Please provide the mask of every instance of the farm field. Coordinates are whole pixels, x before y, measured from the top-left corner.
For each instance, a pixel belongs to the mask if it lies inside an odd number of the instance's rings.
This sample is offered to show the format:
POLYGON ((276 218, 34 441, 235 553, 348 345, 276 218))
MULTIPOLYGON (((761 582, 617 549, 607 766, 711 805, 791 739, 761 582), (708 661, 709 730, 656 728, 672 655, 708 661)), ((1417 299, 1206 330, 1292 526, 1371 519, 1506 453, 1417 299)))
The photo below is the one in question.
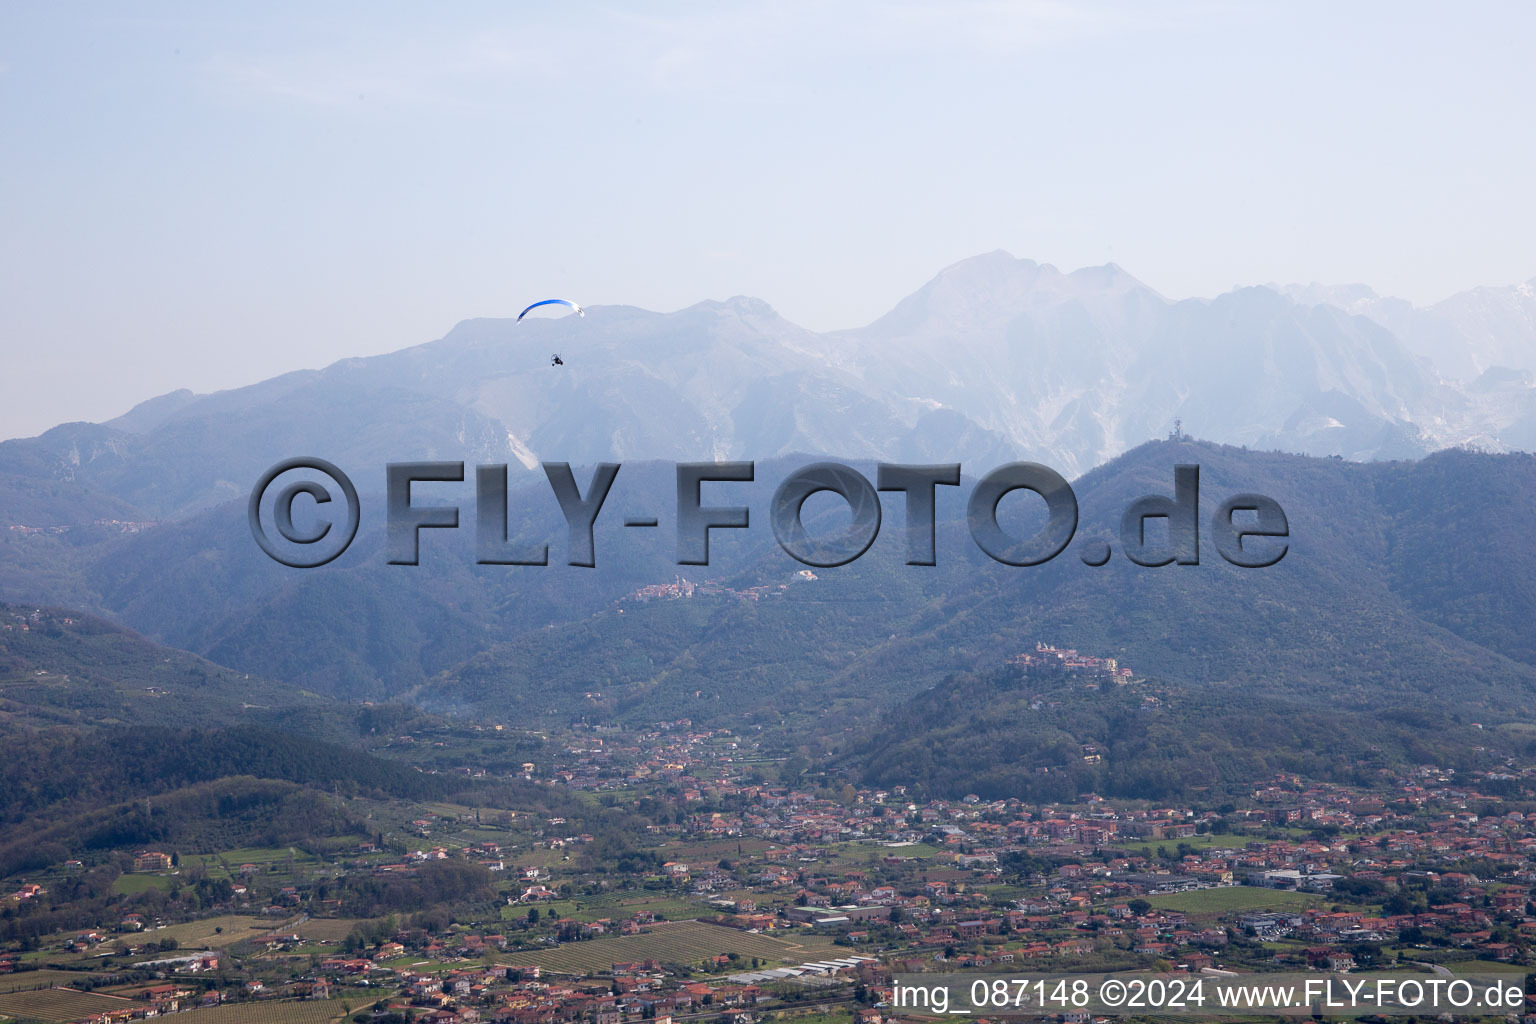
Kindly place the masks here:
POLYGON ((545 950, 525 951, 498 958, 499 962, 515 966, 534 965, 553 972, 575 974, 607 972, 614 962, 654 959, 660 962, 688 964, 697 963, 711 956, 734 953, 749 961, 754 957, 773 963, 797 963, 827 955, 832 948, 830 939, 795 933, 793 938, 781 938, 698 922, 656 925, 651 932, 637 936, 605 938, 565 944, 545 950))
POLYGON ((116 893, 123 895, 140 895, 152 889, 168 890, 171 886, 172 879, 164 876, 149 874, 123 874, 112 883, 112 890, 116 893))
POLYGON ((894 845, 880 844, 875 847, 880 853, 881 857, 893 857, 907 859, 931 859, 941 852, 940 848, 934 845, 926 843, 908 843, 894 845))
POLYGON ((568 858, 568 854, 562 849, 535 848, 528 850, 520 850, 514 853, 503 855, 507 860, 510 872, 514 872, 513 882, 524 868, 535 867, 550 870, 568 858))
POLYGON ((826 854, 832 863, 843 865, 867 865, 888 857, 919 859, 930 859, 936 855, 938 848, 927 844, 914 844, 910 846, 888 847, 874 842, 837 842, 825 848, 826 854))
MULTIPOLYGON (((1134 853, 1144 849, 1154 850, 1161 847, 1173 852, 1181 845, 1200 852, 1215 849, 1242 849, 1246 843, 1258 839, 1270 838, 1299 841, 1312 837, 1311 830, 1295 828, 1269 828, 1257 833, 1198 834, 1191 837, 1155 839, 1118 836, 1113 844, 1114 849, 1134 853)), ((1341 833, 1336 838, 1350 839, 1358 838, 1358 833, 1341 833)))
POLYGON ((0 995, 0 1014, 11 1017, 49 1021, 69 1021, 90 1015, 135 1005, 131 1000, 61 988, 52 988, 36 991, 25 991, 0 995))
POLYGON ((270 918, 265 919, 250 915, 221 915, 203 920, 168 926, 150 931, 144 934, 158 939, 175 938, 181 950, 193 950, 201 948, 222 948, 272 930, 280 924, 270 918))
POLYGON ((340 943, 365 919, 351 918, 311 918, 300 924, 283 930, 293 932, 308 940, 326 943, 340 943))
POLYGON ((237 867, 245 862, 260 866, 264 866, 280 862, 286 863, 291 857, 295 862, 310 862, 316 858, 295 847, 256 847, 252 848, 240 848, 223 851, 217 855, 218 859, 237 867))
POLYGON ((852 1009, 802 1012, 779 1012, 764 1017, 765 1021, 774 1024, 851 1024, 853 1017, 852 1009))
POLYGON ((1314 894, 1247 886, 1232 886, 1150 896, 1146 900, 1156 908, 1180 911, 1190 914, 1215 914, 1258 909, 1303 909, 1323 902, 1322 897, 1314 894))
POLYGON ((493 956, 458 958, 450 960, 422 959, 415 955, 411 955, 388 960, 378 961, 379 965, 394 970, 409 970, 429 975, 440 974, 463 969, 470 969, 481 966, 492 966, 500 962, 493 956))
POLYGON ((265 848, 237 848, 209 854, 184 854, 183 859, 187 865, 200 864, 212 878, 226 878, 238 881, 242 865, 251 864, 260 872, 287 875, 290 861, 296 866, 315 863, 314 857, 296 848, 282 847, 265 848))
POLYGON ((1228 849, 1241 850, 1249 839, 1243 836, 1207 833, 1176 839, 1144 839, 1125 837, 1116 839, 1115 846, 1124 849, 1138 850, 1144 847, 1155 849, 1161 846, 1171 851, 1182 845, 1198 851, 1214 849, 1228 849))
POLYGON ((0 975, 0 994, 36 989, 42 986, 68 986, 85 980, 92 976, 82 972, 43 969, 34 971, 29 971, 0 975))
MULTIPOLYGON (((659 917, 672 921, 687 920, 713 911, 701 901, 678 899, 675 895, 631 891, 540 903, 538 906, 543 917, 571 918, 581 921, 593 921, 605 918, 618 919, 627 918, 642 910, 647 910, 659 917)), ((526 916, 530 905, 519 904, 502 908, 501 917, 502 921, 521 920, 526 916)))
POLYGON ((683 861, 693 867, 712 866, 721 859, 733 860, 739 857, 755 855, 777 845, 761 839, 749 838, 731 838, 696 842, 677 842, 667 843, 657 848, 657 853, 667 860, 683 861))
POLYGON ((172 1018, 179 1024, 328 1024, 370 1005, 371 1001, 364 999, 333 999, 308 1001, 258 1001, 238 1003, 178 1013, 172 1018))

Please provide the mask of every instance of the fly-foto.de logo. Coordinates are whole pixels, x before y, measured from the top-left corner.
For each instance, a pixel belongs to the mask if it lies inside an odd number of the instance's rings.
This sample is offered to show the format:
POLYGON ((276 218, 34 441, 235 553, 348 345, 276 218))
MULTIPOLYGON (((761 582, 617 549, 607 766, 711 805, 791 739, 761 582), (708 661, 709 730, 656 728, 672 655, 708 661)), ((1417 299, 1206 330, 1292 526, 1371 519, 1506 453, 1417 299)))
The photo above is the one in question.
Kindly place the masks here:
MULTIPOLYGON (((819 568, 846 565, 874 546, 883 521, 879 492, 898 492, 904 498, 907 565, 936 566, 936 512, 938 488, 961 486, 961 465, 878 464, 875 483, 852 466, 821 461, 795 470, 778 485, 767 510, 778 545, 795 560, 819 568), (814 533, 802 518, 807 499, 824 492, 841 496, 852 516, 844 529, 814 533)), ((274 560, 297 569, 328 564, 346 550, 356 536, 361 516, 359 493, 346 473, 323 459, 302 456, 275 464, 257 482, 248 501, 248 522, 257 544, 274 560), (295 522, 295 507, 303 505, 305 526, 295 522)), ((994 469, 975 483, 967 500, 966 525, 975 544, 992 559, 1013 567, 1048 563, 1068 548, 1078 530, 1078 501, 1069 483, 1049 466, 1016 461, 994 469), (1029 536, 1010 534, 999 521, 998 508, 1004 497, 1022 490, 1043 499, 1048 521, 1029 536)), ((1182 463, 1174 468, 1173 495, 1147 495, 1130 502, 1120 518, 1119 548, 1126 559, 1140 566, 1200 564, 1200 466, 1182 463), (1160 520, 1166 531, 1148 528, 1160 520)), ((754 482, 754 462, 677 463, 674 511, 677 565, 708 565, 711 530, 752 528, 749 506, 703 503, 702 486, 754 482)), ((386 464, 386 552, 389 565, 419 565, 422 530, 460 529, 460 507, 412 503, 413 483, 464 483, 464 462, 400 462, 386 464)), ((1239 493, 1224 498, 1209 519, 1208 532, 1220 557, 1236 567, 1259 568, 1276 565, 1288 551, 1289 523, 1279 503, 1261 494, 1239 493)), ((474 475, 475 562, 483 565, 548 566, 549 543, 512 542, 508 533, 508 466, 477 465, 474 475)), ((622 466, 600 462, 582 489, 568 463, 541 464, 567 526, 567 565, 596 567, 595 525, 622 466)), ((1079 544, 1078 557, 1085 565, 1102 566, 1114 555, 1108 541, 1079 544)), ((655 515, 626 517, 624 527, 657 528, 661 519, 655 515)))

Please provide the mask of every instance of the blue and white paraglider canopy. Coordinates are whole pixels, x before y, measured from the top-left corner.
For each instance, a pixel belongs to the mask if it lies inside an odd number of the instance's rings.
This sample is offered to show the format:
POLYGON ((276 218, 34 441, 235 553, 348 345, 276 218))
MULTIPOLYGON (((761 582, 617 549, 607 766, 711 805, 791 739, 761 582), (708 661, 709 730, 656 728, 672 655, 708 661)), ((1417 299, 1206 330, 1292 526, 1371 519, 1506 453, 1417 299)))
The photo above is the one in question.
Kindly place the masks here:
POLYGON ((518 315, 517 322, 519 322, 533 310, 540 307, 550 305, 563 305, 573 310, 580 316, 585 317, 585 310, 579 305, 569 300, 556 298, 537 301, 526 308, 518 315))

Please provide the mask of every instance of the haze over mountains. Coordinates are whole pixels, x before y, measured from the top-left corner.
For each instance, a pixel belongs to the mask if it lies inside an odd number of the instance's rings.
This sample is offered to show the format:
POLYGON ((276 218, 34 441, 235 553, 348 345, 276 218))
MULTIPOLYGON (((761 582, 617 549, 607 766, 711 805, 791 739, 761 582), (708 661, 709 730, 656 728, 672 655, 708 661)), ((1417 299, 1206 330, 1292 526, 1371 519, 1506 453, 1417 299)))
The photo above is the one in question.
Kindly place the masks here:
POLYGON ((1428 358, 1440 373, 1448 378, 1470 380, 1498 367, 1530 370, 1536 358, 1531 342, 1536 333, 1536 277, 1526 282, 1508 287, 1481 287, 1459 293, 1429 307, 1420 309, 1402 299, 1380 296, 1363 284, 1331 287, 1316 284, 1287 286, 1280 290, 1294 300, 1308 305, 1325 304, 1371 319, 1396 334, 1413 353, 1428 358))
MULTIPOLYGON (((900 500, 887 496, 886 524, 872 550, 852 564, 809 574, 778 547, 762 515, 775 485, 809 457, 760 460, 758 479, 709 496, 751 507, 753 526, 715 538, 709 567, 677 567, 670 532, 625 530, 623 518, 643 508, 663 512, 675 480, 667 462, 627 462, 596 525, 597 568, 474 565, 471 495, 460 488, 463 527, 424 536, 419 567, 388 566, 376 510, 343 557, 318 570, 290 570, 264 558, 249 537, 240 500, 134 533, 97 527, 38 533, 0 532, 0 594, 28 602, 0 609, 0 730, 178 723, 191 711, 201 725, 268 726, 355 744, 357 719, 381 703, 518 731, 589 726, 646 727, 686 719, 702 727, 746 730, 884 785, 918 783, 932 793, 1009 792, 1061 800, 1089 791, 1151 797, 1240 787, 1282 771, 1347 780, 1399 764, 1481 764, 1493 753, 1531 752, 1536 556, 1526 513, 1536 499, 1536 455, 1443 451, 1417 461, 1363 463, 1261 451, 1180 438, 1147 442, 1078 479, 1079 540, 1050 564, 1022 569, 990 562, 971 541, 964 518, 969 479, 939 495, 935 567, 905 566, 900 500), (1141 568, 1118 554, 1102 568, 1076 557, 1101 541, 1119 545, 1118 517, 1138 496, 1171 492, 1175 464, 1200 465, 1201 564, 1141 568), (1245 489, 1270 495, 1288 511, 1288 555, 1268 569, 1237 569, 1216 556, 1207 526, 1218 502, 1245 489), (1117 659, 1146 684, 1086 695, 1080 678, 1018 680, 1010 663, 1041 641, 1117 659), (195 656, 164 649, 72 611, 33 611, 45 604, 91 609, 195 656), (1104 766, 1058 774, 1063 754, 1085 743, 1106 752, 1104 766), (682 575, 700 586, 658 589, 682 575)), ((556 563, 565 552, 558 508, 543 480, 530 473, 511 485, 511 532, 516 540, 548 540, 556 563)), ((1025 505, 999 514, 1016 533, 1032 528, 1025 505)))
MULTIPOLYGON (((1120 658, 1159 679, 1368 710, 1447 696, 1493 721, 1536 691, 1530 532, 1523 517, 1536 493, 1536 458, 1435 448, 1532 448, 1536 410, 1528 288, 1486 289, 1419 311, 1355 290, 1244 288, 1210 300, 1168 302, 1113 265, 1068 273, 996 252, 954 265, 869 327, 819 336, 789 323, 756 299, 707 302, 670 314, 597 306, 583 319, 464 322, 438 342, 206 396, 172 392, 106 424, 67 424, 0 450, 0 599, 91 612, 207 659, 221 699, 270 707, 397 699, 480 719, 646 721, 669 715, 785 729, 853 729, 956 672, 981 675, 1041 638, 1120 658), (987 561, 964 532, 964 493, 978 474, 1018 458, 1043 461, 1077 482, 1084 539, 1116 541, 1119 512, 1141 494, 1170 492, 1176 462, 1202 465, 1204 518, 1223 495, 1252 489, 1279 499, 1292 518, 1292 554, 1271 570, 1236 570, 1214 558, 1196 568, 1084 567, 1072 551, 1038 570, 1004 568, 987 561), (891 524, 867 557, 808 582, 776 544, 762 514, 777 483, 813 455, 856 461, 964 462, 967 486, 940 495, 938 568, 903 566, 897 503, 886 502, 891 524), (384 463, 416 459, 512 463, 509 536, 551 546, 548 568, 475 565, 473 483, 429 487, 421 500, 454 500, 464 509, 459 531, 431 531, 415 570, 384 563, 382 509, 384 463), (261 554, 245 526, 245 497, 266 467, 293 455, 320 455, 351 473, 364 497, 361 533, 344 556, 319 571, 288 570, 261 554), (753 508, 755 528, 716 538, 707 569, 679 568, 672 545, 673 460, 757 459, 758 480, 717 496, 753 508), (597 526, 598 570, 566 567, 561 515, 537 462, 625 462, 597 526), (634 595, 681 574, 712 586, 690 600, 643 602, 634 595), (619 525, 628 514, 660 515, 662 530, 633 532, 619 525), (1481 372, 1471 382, 1446 375, 1457 358, 1481 372)), ((104 707, 125 722, 159 706, 86 677, 75 653, 23 653, 7 692, 25 716, 59 722, 104 707)))
POLYGON ((267 465, 296 453, 320 454, 354 473, 365 490, 379 487, 385 461, 437 457, 533 466, 539 461, 752 459, 797 452, 921 462, 960 461, 979 467, 1022 458, 1045 462, 1071 478, 1183 421, 1186 432, 1227 443, 1363 460, 1408 457, 1459 444, 1504 451, 1536 448, 1536 297, 1532 285, 1477 289, 1422 310, 1355 286, 1251 287, 1206 300, 1168 301, 1113 264, 1071 272, 996 251, 952 265, 872 325, 823 335, 797 327, 755 298, 705 302, 673 313, 594 305, 583 320, 466 320, 438 341, 209 395, 170 392, 104 424, 66 424, 35 438, 0 443, 0 521, 43 527, 104 518, 162 520, 240 497, 267 465), (546 365, 552 350, 566 356, 563 369, 546 365), (61 500, 56 484, 70 482, 70 500, 61 500))

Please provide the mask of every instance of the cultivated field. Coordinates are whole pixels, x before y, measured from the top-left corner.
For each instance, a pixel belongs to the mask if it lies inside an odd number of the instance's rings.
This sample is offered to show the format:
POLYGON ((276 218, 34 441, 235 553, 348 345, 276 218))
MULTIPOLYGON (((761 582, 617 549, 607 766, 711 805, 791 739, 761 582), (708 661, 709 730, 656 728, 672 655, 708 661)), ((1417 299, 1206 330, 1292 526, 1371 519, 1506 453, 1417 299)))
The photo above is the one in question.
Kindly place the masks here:
POLYGON ((744 837, 687 843, 675 842, 667 843, 657 848, 657 853, 665 859, 685 862, 694 867, 712 866, 721 859, 735 860, 740 857, 754 855, 777 845, 764 840, 744 837))
MULTIPOLYGON (((646 910, 659 917, 671 921, 687 921, 711 911, 702 901, 681 899, 663 893, 639 894, 632 892, 617 892, 538 904, 542 916, 548 918, 570 918, 581 921, 594 921, 605 918, 618 919, 633 916, 637 911, 646 910)), ((529 905, 518 904, 501 908, 501 921, 520 920, 527 916, 529 905)))
POLYGON ((26 991, 0 995, 0 1015, 46 1021, 70 1021, 89 1015, 132 1006, 132 1000, 60 988, 26 991))
POLYGON ((253 864, 260 873, 288 874, 289 863, 298 866, 314 863, 314 857, 296 848, 286 847, 265 848, 234 848, 216 853, 204 854, 184 854, 183 859, 186 865, 200 864, 207 872, 209 877, 237 880, 241 877, 240 869, 243 864, 253 864))
POLYGON ((769 1024, 851 1024, 853 1017, 852 1007, 820 1011, 798 1012, 781 1012, 766 1016, 762 1019, 769 1024))
POLYGON ((566 944, 546 950, 526 951, 497 958, 508 965, 534 965, 558 973, 578 974, 607 972, 615 962, 653 959, 664 963, 694 964, 712 956, 734 953, 749 963, 753 957, 773 963, 797 963, 832 954, 830 941, 821 937, 796 935, 792 938, 780 938, 699 922, 657 924, 650 933, 637 936, 604 938, 566 944))
POLYGON ((140 895, 152 889, 168 890, 171 886, 172 879, 165 876, 146 874, 123 874, 114 881, 112 888, 115 893, 126 895, 140 895))
POLYGON ((308 940, 319 942, 338 943, 344 940, 365 919, 349 918, 311 918, 296 926, 284 930, 293 932, 308 940))
POLYGON ((196 1010, 175 1014, 168 1019, 180 1024, 326 1024, 338 1020, 371 1004, 369 1000, 357 999, 351 1000, 334 999, 309 1001, 254 1001, 196 1010))
POLYGON ((80 972, 42 969, 34 971, 29 971, 0 975, 0 994, 15 992, 53 986, 71 986, 91 976, 80 972))
POLYGON ((202 920, 169 926, 144 933, 148 937, 156 939, 175 938, 182 950, 225 947, 274 929, 281 923, 270 918, 265 919, 249 915, 222 915, 202 920))

